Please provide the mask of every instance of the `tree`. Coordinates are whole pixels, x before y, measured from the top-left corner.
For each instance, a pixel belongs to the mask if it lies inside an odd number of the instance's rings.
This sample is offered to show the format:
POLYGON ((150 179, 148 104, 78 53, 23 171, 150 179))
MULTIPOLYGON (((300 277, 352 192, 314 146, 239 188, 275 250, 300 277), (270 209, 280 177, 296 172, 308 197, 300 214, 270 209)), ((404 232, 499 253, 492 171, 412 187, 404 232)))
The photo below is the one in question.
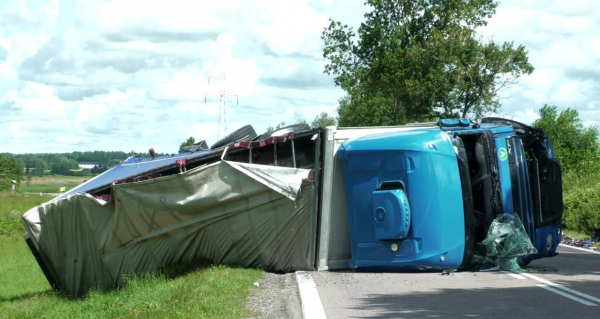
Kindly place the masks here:
POLYGON ((55 174, 64 175, 72 175, 70 170, 78 168, 78 165, 76 161, 65 156, 59 156, 53 159, 55 160, 50 164, 51 169, 51 173, 55 174))
POLYGON ((486 19, 494 15, 497 4, 492 0, 367 0, 366 4, 374 9, 365 15, 365 19, 356 32, 352 28, 332 19, 322 34, 325 45, 323 56, 330 61, 323 72, 334 76, 335 84, 345 90, 349 96, 342 99, 338 110, 340 125, 371 125, 375 123, 386 123, 381 125, 400 124, 410 121, 419 121, 440 116, 465 117, 470 114, 479 117, 485 113, 497 110, 499 106, 497 95, 498 91, 515 83, 520 75, 532 73, 533 67, 529 64, 525 47, 506 42, 501 44, 491 41, 485 41, 475 33, 475 29, 486 24, 486 19), (384 119, 376 119, 376 114, 384 119))
POLYGON ((44 159, 40 158, 34 158, 32 161, 31 167, 36 168, 31 171, 32 175, 40 177, 44 175, 44 171, 48 169, 48 165, 44 159))
POLYGON ((598 128, 595 126, 584 127, 577 110, 568 108, 559 113, 557 106, 552 106, 546 105, 539 110, 540 118, 532 124, 533 127, 543 129, 550 138, 554 148, 556 156, 560 159, 562 167, 566 169, 574 168, 581 165, 595 163, 598 159, 598 152, 600 148, 598 141, 598 128))
POLYGON ((179 152, 182 152, 185 147, 188 146, 194 145, 195 141, 194 137, 189 137, 186 141, 180 144, 179 152))
POLYGON ((5 157, 0 154, 0 190, 11 190, 12 181, 20 182, 22 180, 23 176, 24 169, 21 163, 13 157, 5 157))
POLYGON ((329 116, 327 112, 322 112, 316 116, 312 123, 312 127, 316 128, 317 127, 335 126, 337 124, 335 118, 329 116))

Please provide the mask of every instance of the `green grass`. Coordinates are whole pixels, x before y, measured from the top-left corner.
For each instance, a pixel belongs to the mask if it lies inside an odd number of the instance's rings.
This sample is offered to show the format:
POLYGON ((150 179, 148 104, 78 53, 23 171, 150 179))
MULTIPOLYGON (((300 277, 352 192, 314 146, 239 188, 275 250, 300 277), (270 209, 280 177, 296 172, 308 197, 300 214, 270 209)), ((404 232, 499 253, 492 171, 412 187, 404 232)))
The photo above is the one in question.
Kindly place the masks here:
POLYGON ((42 292, 50 289, 50 287, 27 245, 21 236, 12 236, 8 237, 0 237, 0 256, 2 263, 0 266, 0 314, 4 313, 3 309, 7 299, 14 298, 25 295, 42 292))
POLYGON ((23 230, 19 220, 21 214, 30 208, 48 200, 38 196, 14 195, 0 192, 0 221, 8 220, 10 222, 0 224, 0 267, 0 318, 140 318, 237 318, 252 315, 245 307, 246 299, 254 282, 262 277, 262 270, 214 266, 194 271, 173 279, 161 274, 156 274, 140 278, 132 278, 125 287, 105 292, 92 292, 84 299, 69 299, 51 290, 50 287, 21 236, 23 230))
POLYGON ((35 196, 31 196, 17 193, 13 194, 9 192, 0 192, 0 237, 5 236, 13 236, 22 234, 26 231, 20 221, 21 215, 31 208, 41 204, 51 199, 50 197, 35 196))

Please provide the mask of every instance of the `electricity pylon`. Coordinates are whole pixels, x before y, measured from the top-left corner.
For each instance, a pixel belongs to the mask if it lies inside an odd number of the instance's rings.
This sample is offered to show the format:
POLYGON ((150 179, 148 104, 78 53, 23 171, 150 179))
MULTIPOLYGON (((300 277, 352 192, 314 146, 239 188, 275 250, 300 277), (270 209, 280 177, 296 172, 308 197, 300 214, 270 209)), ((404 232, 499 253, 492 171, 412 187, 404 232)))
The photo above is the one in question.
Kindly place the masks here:
MULTIPOLYGON (((237 106, 238 96, 227 91, 223 84, 219 92, 220 99, 219 104, 218 132, 217 136, 218 140, 222 139, 227 135, 228 131, 228 96, 236 96, 236 104, 237 106)), ((225 73, 214 76, 208 76, 208 83, 210 86, 211 78, 221 78, 224 83, 226 79, 225 73)), ((205 104, 206 102, 206 96, 205 98, 205 104)))

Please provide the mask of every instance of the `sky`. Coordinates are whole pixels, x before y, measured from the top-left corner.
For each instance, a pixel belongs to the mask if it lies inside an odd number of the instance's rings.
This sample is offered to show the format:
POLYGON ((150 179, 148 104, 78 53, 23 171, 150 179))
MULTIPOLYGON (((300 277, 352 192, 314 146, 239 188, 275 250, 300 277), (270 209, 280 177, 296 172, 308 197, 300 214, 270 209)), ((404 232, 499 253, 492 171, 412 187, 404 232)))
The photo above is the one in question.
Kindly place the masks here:
MULTIPOLYGON (((344 94, 322 70, 327 62, 322 56, 323 43, 320 36, 330 17, 357 28, 368 10, 362 0, 180 1, 58 1, 9 1, 0 1, 0 152, 23 153, 43 153, 100 150, 142 152, 153 146, 157 152, 172 153, 177 151, 181 142, 192 136, 198 141, 216 142, 219 118, 220 91, 228 91, 228 133, 246 124, 252 124, 258 134, 282 122, 292 124, 303 119, 310 123, 322 111, 336 116, 337 102, 344 94)), ((522 1, 501 1, 496 14, 479 32, 486 39, 525 45, 535 71, 501 93, 502 110, 497 114, 528 123, 536 119, 536 111, 545 104, 557 105, 559 109, 576 108, 587 126, 600 123, 600 1, 522 1)))

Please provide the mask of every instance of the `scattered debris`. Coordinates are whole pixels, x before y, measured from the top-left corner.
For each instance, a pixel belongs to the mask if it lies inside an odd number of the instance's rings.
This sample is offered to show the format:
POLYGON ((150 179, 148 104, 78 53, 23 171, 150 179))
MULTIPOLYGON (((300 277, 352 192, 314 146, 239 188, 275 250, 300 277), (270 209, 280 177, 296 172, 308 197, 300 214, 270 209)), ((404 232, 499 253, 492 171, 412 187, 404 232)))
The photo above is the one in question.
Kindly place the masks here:
POLYGON ((444 275, 450 275, 455 272, 456 272, 456 269, 446 269, 442 271, 441 273, 442 277, 444 275))

